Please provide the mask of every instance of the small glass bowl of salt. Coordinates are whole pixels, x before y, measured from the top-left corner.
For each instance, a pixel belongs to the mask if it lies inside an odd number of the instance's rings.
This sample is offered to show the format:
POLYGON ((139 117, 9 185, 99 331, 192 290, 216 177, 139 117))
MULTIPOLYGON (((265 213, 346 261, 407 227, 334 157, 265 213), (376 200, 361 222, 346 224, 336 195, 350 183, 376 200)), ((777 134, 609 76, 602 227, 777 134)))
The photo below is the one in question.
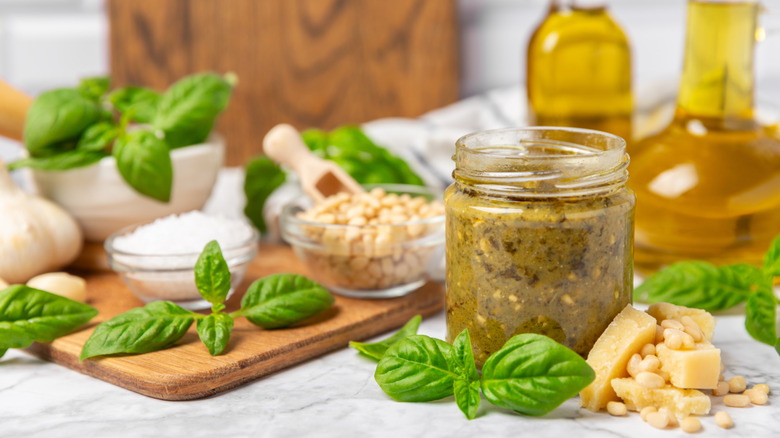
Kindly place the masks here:
POLYGON ((119 230, 106 240, 104 246, 107 252, 110 266, 119 275, 134 294, 145 303, 161 300, 171 301, 189 310, 207 309, 212 305, 201 297, 195 283, 194 266, 205 245, 212 240, 217 240, 231 273, 231 287, 229 297, 241 282, 248 266, 257 253, 258 233, 245 221, 219 216, 210 216, 198 211, 193 211, 158 219, 150 223, 132 226, 119 230))

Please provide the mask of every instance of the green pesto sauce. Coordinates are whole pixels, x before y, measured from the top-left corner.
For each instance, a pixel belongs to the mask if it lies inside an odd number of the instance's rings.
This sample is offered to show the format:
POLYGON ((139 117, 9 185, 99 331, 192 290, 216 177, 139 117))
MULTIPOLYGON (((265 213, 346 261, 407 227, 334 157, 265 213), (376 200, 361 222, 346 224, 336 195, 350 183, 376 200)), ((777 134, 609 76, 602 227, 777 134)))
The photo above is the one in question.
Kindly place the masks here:
POLYGON ((514 334, 531 332, 546 335, 585 356, 612 319, 631 301, 632 277, 633 193, 627 188, 607 195, 572 198, 497 199, 479 195, 456 182, 445 193, 446 215, 447 286, 446 300, 447 339, 450 343, 464 329, 469 329, 476 359, 480 366, 514 334))

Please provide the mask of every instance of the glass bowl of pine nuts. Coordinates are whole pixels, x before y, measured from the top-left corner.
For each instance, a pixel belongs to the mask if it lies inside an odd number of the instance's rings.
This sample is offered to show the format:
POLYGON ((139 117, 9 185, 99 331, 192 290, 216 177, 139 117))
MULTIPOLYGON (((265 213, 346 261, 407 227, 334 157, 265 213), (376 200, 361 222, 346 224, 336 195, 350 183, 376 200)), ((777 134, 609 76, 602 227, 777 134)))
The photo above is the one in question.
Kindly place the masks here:
POLYGON ((315 279, 336 293, 356 298, 388 298, 401 296, 416 290, 427 281, 429 271, 443 260, 445 215, 440 192, 426 187, 394 184, 365 185, 367 193, 358 195, 339 194, 329 197, 317 204, 304 197, 289 203, 283 208, 280 219, 282 237, 292 246, 297 255, 306 265, 315 279))

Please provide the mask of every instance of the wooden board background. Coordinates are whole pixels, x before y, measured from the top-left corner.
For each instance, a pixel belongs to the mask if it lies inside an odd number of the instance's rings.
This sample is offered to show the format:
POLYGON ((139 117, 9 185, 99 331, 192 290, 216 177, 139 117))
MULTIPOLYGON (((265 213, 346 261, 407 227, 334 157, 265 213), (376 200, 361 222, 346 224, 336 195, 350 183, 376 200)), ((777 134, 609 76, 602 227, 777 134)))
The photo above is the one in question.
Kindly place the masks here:
MULTIPOLYGON (((101 312, 86 328, 46 344, 35 344, 27 350, 38 356, 116 385, 151 397, 168 400, 187 400, 210 396, 333 350, 346 347, 349 341, 366 339, 401 326, 415 314, 430 315, 441 309, 444 301, 443 285, 431 282, 407 296, 393 299, 361 300, 337 296, 334 306, 305 325, 277 330, 262 330, 241 317, 236 320, 230 343, 222 355, 213 358, 199 340, 194 324, 184 338, 168 349, 147 354, 106 357, 77 361, 81 348, 97 324, 134 307, 143 305, 113 272, 82 272, 88 282, 88 303, 101 312)), ((237 310, 241 296, 251 282, 260 277, 280 272, 308 273, 289 247, 261 245, 257 258, 251 263, 241 287, 228 301, 227 311, 237 310)))
POLYGON ((136 84, 162 89, 186 74, 207 70, 238 73, 239 83, 228 109, 216 128, 228 138, 227 165, 240 165, 261 151, 261 139, 270 127, 281 122, 291 123, 299 129, 314 127, 330 129, 343 124, 358 123, 388 116, 414 117, 457 100, 459 79, 457 6, 454 0, 109 0, 111 73, 116 85, 136 84))

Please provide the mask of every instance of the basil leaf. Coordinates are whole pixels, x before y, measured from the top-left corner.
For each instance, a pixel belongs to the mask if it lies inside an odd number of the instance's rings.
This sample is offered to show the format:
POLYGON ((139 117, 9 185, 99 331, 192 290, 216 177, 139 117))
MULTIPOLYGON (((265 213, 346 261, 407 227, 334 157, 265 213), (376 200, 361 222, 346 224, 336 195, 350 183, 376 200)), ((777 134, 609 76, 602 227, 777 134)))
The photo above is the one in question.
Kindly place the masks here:
POLYGON ((219 113, 226 107, 232 91, 232 85, 223 77, 212 73, 192 75, 179 80, 166 90, 160 99, 157 107, 157 111, 152 121, 153 126, 165 132, 165 138, 170 147, 174 148, 201 143, 206 139, 219 113))
POLYGON ((329 308, 334 301, 333 296, 323 287, 309 278, 295 274, 274 274, 258 280, 251 284, 241 302, 241 309, 231 316, 242 315, 254 324, 267 329, 282 328, 317 314, 329 308))
POLYGON ((63 88, 44 92, 35 100, 28 110, 25 121, 24 130, 24 136, 25 144, 32 157, 39 157, 49 155, 53 152, 46 149, 52 146, 67 141, 77 139, 85 129, 100 119, 103 115, 103 111, 97 103, 82 96, 80 92, 74 89, 63 88))
POLYGON ((23 285, 14 285, 0 291, 0 348, 26 348, 34 342, 47 342, 73 331, 87 322, 98 314, 97 310, 90 306, 64 297, 23 285))
POLYGON ((780 235, 774 239, 767 253, 765 254, 763 268, 765 274, 773 277, 780 276, 780 235))
POLYGON ((148 88, 132 86, 118 89, 109 94, 108 99, 115 108, 123 113, 130 113, 132 120, 141 123, 151 123, 156 113, 158 104, 161 98, 160 93, 148 88))
POLYGON ((222 253, 219 244, 215 239, 207 243, 197 260, 194 268, 196 285, 201 296, 213 305, 222 304, 225 300, 228 293, 231 287, 231 274, 222 253))
POLYGON ((141 194, 163 202, 169 202, 171 193, 173 173, 169 149, 165 142, 156 137, 150 130, 137 130, 119 138, 116 142, 112 153, 116 159, 119 172, 127 183, 141 194))
POLYGON ((760 270, 752 265, 742 264, 726 266, 719 268, 707 262, 695 261, 675 263, 650 277, 634 290, 635 297, 648 303, 667 302, 682 306, 699 308, 709 311, 715 311, 729 308, 745 300, 761 281, 762 276, 760 270))
POLYGON ((263 210, 265 203, 272 193, 286 181, 286 174, 282 169, 266 156, 261 156, 250 161, 247 166, 245 175, 244 190, 247 201, 244 212, 247 217, 261 233, 265 233, 267 229, 263 215, 263 210))
POLYGON ((108 90, 110 86, 110 78, 103 76, 101 77, 93 77, 81 79, 81 80, 77 88, 81 95, 91 100, 98 101, 108 90))
POLYGON ((76 148, 77 150, 86 151, 105 151, 117 137, 119 133, 118 129, 112 122, 106 121, 102 121, 88 127, 84 132, 78 142, 76 148))
POLYGON ((476 418, 477 412, 481 401, 480 390, 480 379, 472 380, 462 377, 457 377, 453 383, 453 389, 456 403, 461 412, 470 420, 476 418))
POLYGON ((374 376, 376 381, 384 392, 395 400, 409 402, 420 402, 436 400, 453 395, 453 384, 458 375, 454 372, 457 364, 453 363, 452 346, 441 340, 422 335, 412 335, 398 342, 389 348, 378 364, 374 376))
POLYGON ((490 356, 482 368, 482 391, 488 401, 496 405, 528 415, 538 416, 546 414, 576 394, 594 380, 595 373, 585 360, 571 350, 545 336, 536 334, 521 334, 513 337, 498 351, 490 356))
POLYGON ((107 153, 99 151, 77 150, 71 150, 60 154, 47 157, 34 158, 34 157, 23 158, 9 164, 9 169, 14 170, 25 167, 51 171, 56 171, 67 170, 91 165, 108 156, 107 153))
POLYGON ((195 319, 195 314, 171 302, 163 301, 157 301, 148 304, 144 307, 132 309, 98 325, 82 349, 80 360, 96 356, 123 353, 145 353, 159 350, 171 345, 180 339, 187 331, 195 319))
POLYGON ((480 377, 475 364, 472 347, 468 330, 464 329, 456 338, 453 343, 453 355, 457 365, 457 372, 458 376, 454 382, 453 386, 456 404, 468 419, 474 419, 481 401, 480 394, 480 377))
POLYGON ((0 348, 0 358, 2 358, 8 350, 8 348, 0 348))
POLYGON ((221 354, 224 350, 229 342, 234 321, 232 317, 223 313, 214 313, 197 321, 196 326, 199 337, 209 351, 210 355, 215 356, 221 354))
POLYGON ((772 290, 772 286, 768 284, 750 296, 747 301, 745 309, 746 318, 745 323, 746 330, 754 339, 772 346, 777 342, 776 319, 776 315, 777 301, 772 290))
POLYGON ((400 330, 393 335, 381 341, 374 343, 363 343, 352 341, 349 342, 349 346, 364 355, 377 361, 381 360, 388 348, 406 337, 416 334, 422 319, 421 315, 417 315, 409 320, 400 330))

